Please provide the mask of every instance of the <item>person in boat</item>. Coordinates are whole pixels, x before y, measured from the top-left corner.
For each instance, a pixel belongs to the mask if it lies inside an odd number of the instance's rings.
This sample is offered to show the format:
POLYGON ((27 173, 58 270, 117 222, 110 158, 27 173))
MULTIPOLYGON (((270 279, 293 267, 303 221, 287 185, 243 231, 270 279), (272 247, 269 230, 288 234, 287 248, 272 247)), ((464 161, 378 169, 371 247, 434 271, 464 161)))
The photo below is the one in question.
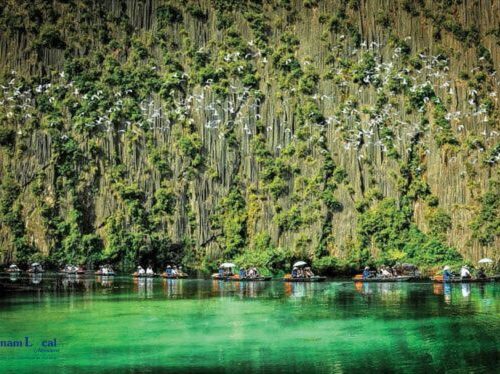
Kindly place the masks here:
POLYGON ((372 275, 370 271, 370 269, 367 265, 364 269, 363 274, 362 272, 362 277, 363 279, 367 279, 371 277, 372 277, 372 275))
POLYGON ((468 279, 472 278, 472 276, 468 268, 468 266, 464 265, 466 266, 462 266, 460 273, 461 279, 468 279))
POLYGON ((255 267, 253 267, 254 278, 255 276, 256 278, 260 276, 258 269, 255 267))
POLYGON ((398 276, 398 271, 396 266, 391 267, 389 268, 390 270, 391 276, 395 277, 398 276))
POLYGON ((172 274, 173 276, 177 276, 178 275, 178 271, 177 266, 174 265, 172 269, 172 274))
POLYGON ((40 264, 36 264, 34 267, 32 264, 31 271, 31 272, 35 273, 39 273, 43 272, 43 269, 41 265, 40 264))
POLYGON ((172 276, 172 269, 170 265, 167 265, 166 270, 165 272, 168 277, 172 276))
POLYGON ((487 277, 483 267, 480 267, 477 272, 477 278, 480 279, 485 279, 487 277))
POLYGON ((314 275, 310 267, 306 267, 304 270, 304 277, 309 278, 313 277, 314 275))
POLYGON ((384 265, 381 269, 381 276, 387 278, 394 276, 389 272, 385 266, 384 265))
POLYGON ((177 274, 181 276, 184 274, 182 268, 182 266, 179 266, 177 270, 177 274))
POLYGON ((139 265, 137 269, 137 274, 140 275, 144 275, 145 273, 144 267, 143 269, 142 266, 139 265))
POLYGON ((443 272, 443 281, 449 281, 452 277, 452 273, 450 272, 450 268, 449 266, 445 266, 443 272))
POLYGON ((240 268, 239 273, 239 278, 242 279, 240 278, 245 278, 247 277, 247 273, 246 269, 242 268, 240 268))
POLYGON ((154 275, 154 272, 151 266, 148 266, 146 270, 146 274, 149 275, 154 275))
POLYGON ((218 270, 219 276, 220 278, 224 278, 225 272, 224 273, 224 268, 221 266, 220 265, 218 270))
POLYGON ((298 278, 299 276, 298 268, 297 267, 293 267, 291 274, 292 278, 298 278))
POLYGON ((258 273, 256 268, 254 267, 253 267, 249 269, 248 273, 248 277, 250 278, 254 278, 258 277, 258 273))

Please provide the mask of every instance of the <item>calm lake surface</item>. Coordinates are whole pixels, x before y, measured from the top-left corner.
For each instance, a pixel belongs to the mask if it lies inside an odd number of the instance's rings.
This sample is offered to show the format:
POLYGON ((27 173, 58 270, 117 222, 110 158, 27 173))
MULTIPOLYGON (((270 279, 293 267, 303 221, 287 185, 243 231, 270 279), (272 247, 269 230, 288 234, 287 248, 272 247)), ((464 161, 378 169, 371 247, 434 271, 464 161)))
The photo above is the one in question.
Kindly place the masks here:
POLYGON ((314 372, 337 373, 368 372, 463 372, 492 373, 498 371, 500 334, 500 284, 457 284, 447 286, 424 283, 401 284, 389 283, 356 285, 349 281, 301 284, 285 283, 279 281, 256 283, 222 282, 206 280, 180 280, 79 277, 44 275, 41 280, 23 276, 15 280, 3 274, 0 278, 0 341, 29 339, 33 347, 0 347, 0 372, 26 373, 117 372, 133 373, 176 372, 314 372), (55 339, 56 346, 41 349, 41 343, 50 344, 55 339))

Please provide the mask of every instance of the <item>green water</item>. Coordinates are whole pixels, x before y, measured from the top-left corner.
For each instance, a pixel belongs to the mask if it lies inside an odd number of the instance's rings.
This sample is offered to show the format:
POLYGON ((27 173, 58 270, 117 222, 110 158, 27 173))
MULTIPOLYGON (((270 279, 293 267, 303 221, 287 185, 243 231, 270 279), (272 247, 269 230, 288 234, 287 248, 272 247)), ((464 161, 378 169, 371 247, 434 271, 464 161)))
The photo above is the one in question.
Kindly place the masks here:
POLYGON ((500 334, 500 286, 495 284, 442 286, 429 283, 405 284, 368 284, 357 287, 350 281, 301 284, 276 282, 258 283, 234 283, 203 280, 135 280, 118 277, 112 281, 93 279, 70 279, 45 275, 40 283, 34 285, 28 277, 11 281, 7 275, 0 278, 0 337, 2 341, 29 338, 34 347, 0 347, 0 372, 49 372, 59 373, 82 372, 234 372, 326 372, 333 373, 372 372, 495 372, 498 367, 500 334), (45 351, 38 351, 39 345, 55 338, 57 346, 45 351))

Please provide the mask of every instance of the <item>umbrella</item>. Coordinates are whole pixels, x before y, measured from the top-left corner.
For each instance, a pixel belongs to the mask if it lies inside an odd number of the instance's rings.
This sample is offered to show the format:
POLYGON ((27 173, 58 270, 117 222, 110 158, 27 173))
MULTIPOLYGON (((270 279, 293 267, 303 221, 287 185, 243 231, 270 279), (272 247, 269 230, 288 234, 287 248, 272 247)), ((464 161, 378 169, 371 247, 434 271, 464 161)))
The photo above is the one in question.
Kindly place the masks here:
POLYGON ((493 260, 488 258, 484 258, 478 261, 480 262, 477 263, 482 264, 489 263, 493 263, 493 260))
POLYGON ((17 268, 17 265, 14 264, 10 265, 10 267, 11 269, 16 268, 17 268))
POLYGON ((232 263, 222 263, 221 266, 223 268, 232 268, 236 267, 236 265, 232 263))
POLYGON ((36 262, 34 263, 32 263, 31 266, 34 267, 40 266, 40 264, 36 262))
POLYGON ((299 267, 307 265, 307 263, 303 261, 299 261, 295 263, 294 262, 293 267, 299 267))

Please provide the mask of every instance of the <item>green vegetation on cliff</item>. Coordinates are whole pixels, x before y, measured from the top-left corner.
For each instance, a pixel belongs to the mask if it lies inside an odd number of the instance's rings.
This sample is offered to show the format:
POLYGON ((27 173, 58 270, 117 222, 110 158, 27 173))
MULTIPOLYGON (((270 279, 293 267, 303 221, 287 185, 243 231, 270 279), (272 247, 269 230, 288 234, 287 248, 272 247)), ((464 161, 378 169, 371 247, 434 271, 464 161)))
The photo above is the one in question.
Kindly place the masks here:
POLYGON ((499 241, 498 202, 499 120, 496 71, 499 53, 498 6, 483 0, 473 4, 460 1, 267 1, 96 1, 92 0, 22 1, 0 1, 0 249, 3 263, 39 260, 55 266, 70 262, 92 266, 109 261, 125 270, 149 262, 161 267, 170 261, 201 270, 213 269, 219 261, 232 260, 243 265, 256 265, 270 272, 284 271, 297 259, 307 259, 321 272, 349 271, 363 265, 413 261, 428 268, 487 256, 496 258, 499 241))

